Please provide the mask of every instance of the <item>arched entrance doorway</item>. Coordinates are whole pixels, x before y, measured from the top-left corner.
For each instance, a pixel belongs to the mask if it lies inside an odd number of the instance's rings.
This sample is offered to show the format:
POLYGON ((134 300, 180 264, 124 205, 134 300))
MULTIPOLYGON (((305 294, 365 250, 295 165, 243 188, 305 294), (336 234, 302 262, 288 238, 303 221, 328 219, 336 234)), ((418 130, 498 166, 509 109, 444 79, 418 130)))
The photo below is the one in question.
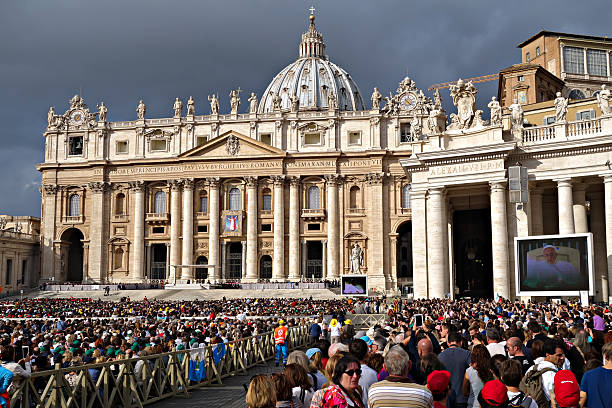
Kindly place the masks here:
POLYGON ((405 287, 409 288, 413 286, 413 267, 412 244, 412 223, 409 221, 402 224, 397 230, 396 255, 396 275, 399 288, 405 293, 405 287))
POLYGON ((62 233, 62 241, 66 242, 68 246, 67 259, 63 260, 63 267, 66 274, 66 281, 71 282, 83 282, 83 242, 84 237, 81 231, 75 228, 71 228, 62 233))
POLYGON ((260 279, 271 279, 272 277, 272 259, 270 255, 263 255, 260 259, 260 271, 259 275, 260 279))
MULTIPOLYGON (((206 280, 208 277, 208 268, 196 268, 196 272, 195 276, 196 280, 206 280)), ((196 260, 196 265, 207 265, 208 263, 207 257, 203 256, 199 256, 196 260)))

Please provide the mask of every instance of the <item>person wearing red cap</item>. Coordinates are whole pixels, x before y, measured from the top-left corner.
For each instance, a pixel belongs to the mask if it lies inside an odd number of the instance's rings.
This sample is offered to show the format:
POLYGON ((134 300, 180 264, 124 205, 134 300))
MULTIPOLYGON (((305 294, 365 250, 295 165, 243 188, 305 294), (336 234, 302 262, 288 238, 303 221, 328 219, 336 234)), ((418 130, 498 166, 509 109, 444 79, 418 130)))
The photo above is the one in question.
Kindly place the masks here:
POLYGON ((604 362, 604 366, 585 372, 580 387, 580 407, 588 406, 590 408, 609 408, 612 404, 612 342, 608 342, 603 346, 602 351, 604 362))
POLYGON ((575 375, 569 370, 560 370, 555 374, 554 381, 554 390, 551 395, 553 401, 555 401, 557 408, 579 408, 580 393, 580 389, 575 375))
POLYGON ((427 387, 431 392, 433 396, 434 403, 433 408, 446 408, 447 404, 447 398, 449 394, 450 388, 450 372, 445 370, 434 370, 427 378, 427 387))
POLYGON ((493 380, 487 382, 483 387, 481 391, 478 396, 478 401, 480 404, 481 408, 507 408, 509 402, 507 393, 508 389, 501 381, 497 380, 493 380))

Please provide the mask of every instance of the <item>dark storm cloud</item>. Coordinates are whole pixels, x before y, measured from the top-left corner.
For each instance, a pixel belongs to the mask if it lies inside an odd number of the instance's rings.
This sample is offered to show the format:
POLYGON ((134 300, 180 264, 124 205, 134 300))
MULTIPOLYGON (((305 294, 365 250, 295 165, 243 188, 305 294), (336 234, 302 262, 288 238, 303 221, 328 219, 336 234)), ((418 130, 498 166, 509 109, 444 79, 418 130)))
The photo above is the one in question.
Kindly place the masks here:
MULTIPOLYGON (((228 90, 238 87, 261 94, 274 75, 296 58, 300 35, 306 29, 308 9, 313 3, 317 10, 317 27, 324 35, 330 59, 348 71, 353 76, 367 101, 374 85, 387 95, 407 73, 425 91, 430 84, 496 72, 521 60, 515 45, 542 29, 596 35, 608 35, 610 0, 590 1, 579 7, 578 2, 546 1, 395 1, 387 0, 365 1, 334 0, 309 2, 294 0, 231 1, 175 0, 107 0, 103 1, 1 0, 0 5, 0 163, 0 214, 40 215, 39 175, 34 166, 43 160, 44 132, 49 105, 63 113, 71 96, 80 91, 92 110, 101 99, 109 107, 109 121, 135 119, 138 100, 143 99, 147 105, 147 117, 168 117, 175 97, 195 96, 197 114, 208 114, 207 95, 219 91, 223 112, 229 112, 228 90)), ((477 84, 481 108, 496 91, 496 83, 477 84)), ((451 108, 446 90, 443 95, 447 109, 451 108)))

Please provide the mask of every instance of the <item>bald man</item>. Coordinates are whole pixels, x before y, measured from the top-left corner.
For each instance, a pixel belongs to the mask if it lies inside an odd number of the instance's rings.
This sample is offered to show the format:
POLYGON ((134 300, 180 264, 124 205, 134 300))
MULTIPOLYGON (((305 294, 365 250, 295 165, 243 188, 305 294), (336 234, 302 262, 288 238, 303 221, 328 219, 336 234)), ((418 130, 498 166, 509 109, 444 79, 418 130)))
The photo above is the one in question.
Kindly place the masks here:
POLYGON ((429 338, 423 338, 418 342, 417 347, 418 354, 420 359, 424 358, 426 356, 433 354, 433 344, 429 338))
POLYGON ((534 364, 533 360, 532 360, 523 353, 523 344, 519 337, 512 337, 507 340, 506 345, 508 354, 511 358, 516 360, 520 362, 522 366, 523 376, 530 367, 534 364))

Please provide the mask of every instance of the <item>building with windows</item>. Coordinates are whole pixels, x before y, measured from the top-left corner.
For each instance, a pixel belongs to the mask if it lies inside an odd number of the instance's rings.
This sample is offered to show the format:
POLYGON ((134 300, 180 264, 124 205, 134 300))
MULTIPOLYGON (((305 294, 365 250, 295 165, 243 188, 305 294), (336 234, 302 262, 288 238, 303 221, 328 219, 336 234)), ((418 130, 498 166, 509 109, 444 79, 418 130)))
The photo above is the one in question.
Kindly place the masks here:
POLYGON ((0 284, 2 288, 1 293, 16 293, 20 290, 36 287, 39 281, 40 263, 40 219, 28 216, 16 216, 0 215, 0 284))
MULTIPOLYGON (((141 100, 136 121, 108 122, 106 107, 93 114, 78 95, 62 115, 50 109, 45 137, 45 161, 38 166, 42 174, 42 280, 51 281, 137 282, 155 280, 184 282, 196 280, 253 282, 259 280, 336 279, 345 274, 367 274, 370 289, 391 290, 410 285, 418 297, 515 295, 513 238, 517 236, 592 231, 596 238, 598 297, 608 296, 608 259, 612 259, 612 220, 612 169, 612 118, 595 106, 595 115, 587 119, 526 127, 522 119, 528 113, 516 111, 512 119, 491 103, 492 125, 476 107, 476 87, 459 80, 450 90, 456 111, 446 115, 438 93, 428 96, 407 76, 381 107, 382 93, 374 88, 367 105, 351 74, 330 61, 323 38, 312 18, 300 41, 298 58, 275 75, 260 100, 252 93, 247 108, 240 109, 240 89, 230 93, 231 113, 219 114, 218 95, 209 96, 210 113, 198 115, 190 97, 185 115, 181 101, 175 100, 172 118, 146 118, 146 107, 141 100), (509 200, 507 167, 520 161, 529 171, 529 203, 520 206, 509 200), (352 259, 356 244, 364 258, 352 259), (180 265, 204 265, 182 270, 180 265)), ((547 104, 531 114, 543 121, 555 108, 547 104)))

